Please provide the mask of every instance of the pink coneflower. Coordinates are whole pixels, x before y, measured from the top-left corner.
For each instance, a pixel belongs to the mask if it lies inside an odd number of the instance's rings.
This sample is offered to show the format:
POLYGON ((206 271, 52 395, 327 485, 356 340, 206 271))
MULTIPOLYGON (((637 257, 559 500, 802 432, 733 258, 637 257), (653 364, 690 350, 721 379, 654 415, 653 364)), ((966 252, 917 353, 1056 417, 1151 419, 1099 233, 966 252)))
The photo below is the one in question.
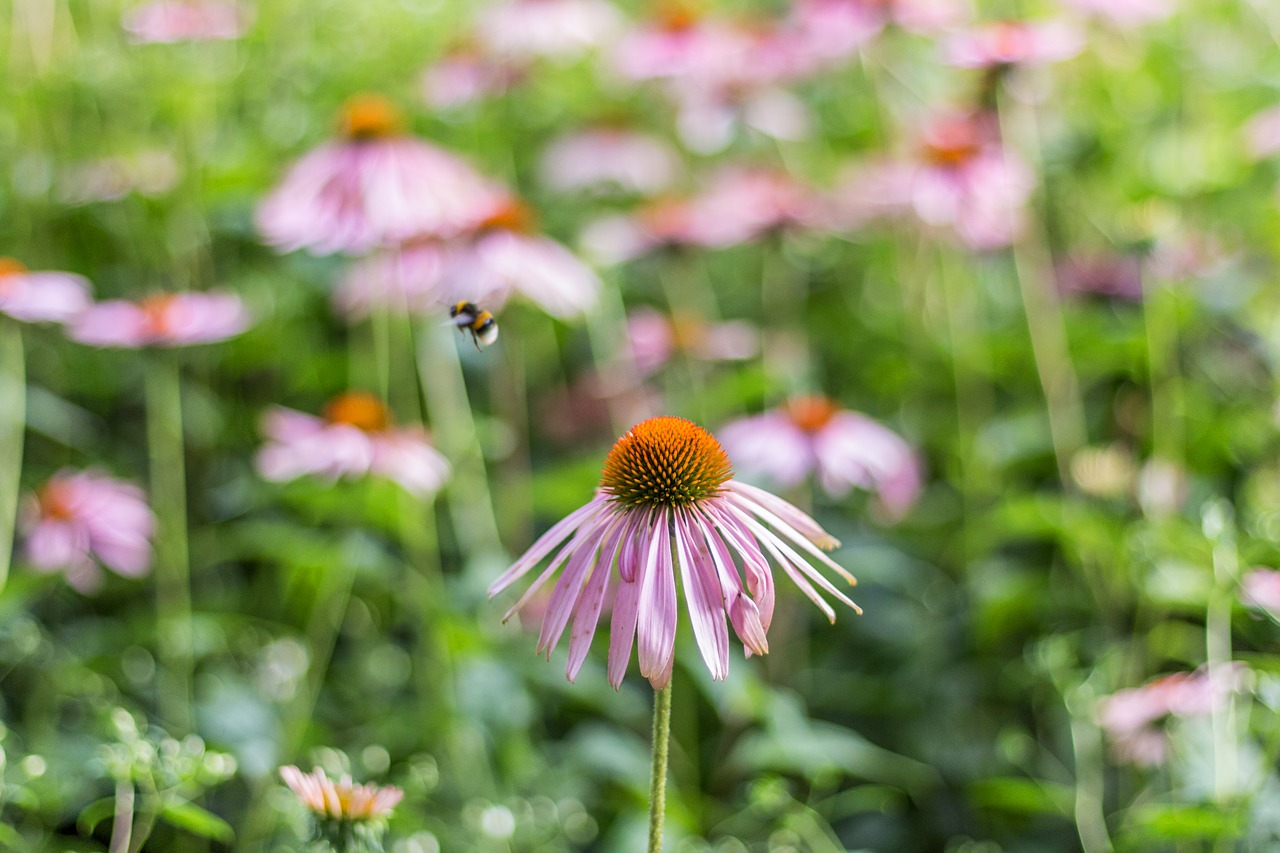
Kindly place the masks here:
POLYGON ((1249 154, 1255 159, 1265 159, 1280 154, 1280 107, 1273 107, 1256 114, 1245 126, 1245 138, 1249 154))
POLYGON ((627 319, 627 342, 637 368, 643 374, 653 373, 678 353, 685 353, 694 358, 704 360, 741 360, 753 357, 759 349, 759 331, 749 323, 742 321, 710 323, 693 316, 667 316, 653 309, 641 308, 631 312, 627 319))
POLYGON ((895 24, 912 31, 930 32, 960 23, 968 16, 965 4, 956 0, 798 0, 793 5, 790 19, 791 31, 797 42, 797 50, 804 50, 817 61, 827 62, 848 58, 881 32, 886 25, 895 24))
POLYGON ((595 303, 601 284, 596 274, 560 243, 535 232, 533 212, 516 199, 508 199, 492 208, 467 239, 457 245, 446 274, 444 285, 448 299, 464 299, 481 303, 488 307, 500 306, 515 293, 527 298, 552 316, 563 318, 581 315, 595 303))
MULTIPOLYGON (((756 35, 745 28, 723 20, 703 17, 687 3, 671 2, 663 5, 653 20, 637 27, 623 37, 612 51, 615 68, 624 78, 637 81, 668 79, 697 84, 702 84, 748 68, 757 57, 752 56, 752 50, 759 45, 756 35)), ((755 65, 757 71, 765 73, 767 62, 755 65)))
POLYGON ((1121 690, 1101 700, 1096 711, 1099 723, 1108 733, 1115 753, 1122 761, 1142 766, 1155 766, 1164 763, 1168 750, 1168 739, 1160 723, 1166 718, 1189 717, 1209 715, 1224 704, 1230 694, 1246 687, 1248 673, 1243 664, 1233 662, 1214 671, 1204 668, 1191 672, 1176 673, 1159 678, 1141 687, 1121 690))
POLYGON ((90 302, 90 285, 86 279, 78 275, 62 272, 32 272, 19 262, 10 258, 0 257, 0 313, 20 321, 30 323, 44 322, 63 323, 73 319, 86 309, 90 302))
POLYGON ((247 19, 234 3, 211 0, 162 0, 143 4, 128 11, 123 18, 122 26, 136 43, 173 43, 187 41, 238 39, 247 29, 247 19))
POLYGON ((501 94, 519 82, 526 74, 522 68, 497 59, 481 51, 472 44, 459 44, 422 72, 421 81, 422 97, 427 105, 439 109, 456 107, 501 94))
POLYGON ((476 22, 476 38, 494 54, 524 60, 539 58, 571 59, 610 40, 621 27, 622 17, 617 8, 605 0, 508 0, 484 8, 476 22))
POLYGON ((860 413, 845 410, 826 398, 813 396, 797 398, 783 407, 733 422, 720 431, 723 442, 744 473, 758 475, 781 487, 789 488, 813 474, 829 496, 842 498, 852 487, 874 490, 888 515, 894 519, 902 517, 915 502, 921 487, 920 463, 911 447, 895 433, 860 413))
POLYGON ((1057 62, 1076 56, 1084 46, 1083 35, 1072 26, 1062 22, 1033 23, 1014 21, 1000 21, 954 35, 947 43, 944 50, 945 61, 953 65, 971 68, 988 68, 1018 65, 1036 65, 1057 62))
POLYGON ((1242 598, 1245 604, 1267 611, 1274 619, 1280 619, 1280 571, 1256 567, 1242 578, 1242 598))
POLYGON ((1132 27, 1155 22, 1169 17, 1176 9, 1176 0, 1063 0, 1069 5, 1081 11, 1109 19, 1114 25, 1122 27, 1132 27))
POLYGON ((331 479, 372 475, 392 480, 414 495, 425 496, 435 493, 449 477, 450 466, 443 456, 433 447, 425 430, 419 427, 394 427, 386 406, 374 396, 363 392, 351 392, 333 399, 325 408, 323 418, 281 407, 273 408, 264 419, 263 429, 270 442, 257 453, 256 466, 263 478, 274 481, 287 481, 306 475, 317 475, 331 479))
POLYGON ((664 190, 671 186, 681 172, 681 163, 675 151, 661 139, 648 135, 613 126, 600 126, 558 137, 543 153, 540 172, 543 180, 550 188, 563 192, 612 188, 640 195, 650 195, 664 190))
POLYGON ((311 773, 303 773, 296 765, 282 766, 279 771, 283 780, 308 810, 322 820, 349 822, 362 822, 379 821, 389 817, 404 795, 403 789, 393 786, 379 786, 371 784, 355 784, 348 774, 337 780, 330 780, 322 768, 316 766, 311 773))
POLYGON ((426 239, 409 243, 398 249, 375 254, 354 264, 340 282, 334 297, 336 308, 349 320, 362 319, 377 310, 413 316, 421 316, 440 312, 442 304, 449 304, 442 285, 454 253, 445 241, 426 239))
POLYGON ((1025 226, 1025 207, 1034 187, 1034 174, 1023 161, 1003 146, 989 115, 940 115, 925 128, 913 158, 864 166, 840 183, 835 215, 854 227, 877 215, 910 212, 927 225, 950 228, 969 247, 981 250, 1003 247, 1015 242, 1025 226))
POLYGON ((82 312, 69 328, 69 335, 75 340, 92 346, 121 348, 174 347, 217 342, 236 336, 249 327, 251 318, 239 297, 233 294, 189 292, 152 295, 137 303, 115 299, 98 303, 82 312))
POLYGON ((303 248, 317 254, 341 252, 356 254, 426 236, 452 236, 474 224, 501 196, 500 190, 455 156, 403 133, 400 113, 383 97, 368 95, 353 99, 345 107, 341 123, 343 140, 324 144, 302 157, 257 209, 257 224, 267 242, 285 251, 303 248))
POLYGON ((598 263, 609 265, 625 262, 662 248, 688 246, 705 247, 709 235, 704 232, 704 222, 691 199, 674 197, 660 197, 640 205, 632 214, 618 214, 606 216, 589 223, 581 232, 580 241, 585 253, 598 263))
POLYGON ((103 578, 99 563, 123 576, 134 578, 146 574, 150 567, 151 545, 155 522, 141 489, 131 483, 93 471, 77 472, 66 470, 55 475, 27 502, 20 516, 20 527, 24 535, 24 554, 30 565, 43 572, 61 571, 74 588, 84 593, 91 593, 101 586, 103 578))
POLYGON ((556 552, 549 565, 508 612, 507 619, 530 601, 557 570, 564 566, 543 620, 537 650, 549 657, 573 617, 567 671, 570 681, 576 678, 592 640, 615 563, 620 580, 613 604, 607 678, 616 689, 620 686, 636 642, 640 671, 657 689, 666 686, 672 673, 677 616, 676 572, 680 576, 695 637, 714 680, 727 677, 729 662, 729 640, 725 614, 749 654, 768 653, 766 634, 773 614, 774 590, 768 555, 833 622, 836 614, 812 584, 857 611, 857 606, 808 562, 815 559, 852 584, 854 578, 822 552, 840 544, 807 515, 774 495, 732 479, 731 461, 717 441, 701 427, 681 418, 659 417, 641 422, 615 443, 604 464, 599 489, 592 500, 554 526, 488 589, 495 596, 556 552))
POLYGON ((1142 265, 1136 256, 1111 253, 1075 254, 1055 265, 1055 276, 1059 291, 1067 295, 1094 295, 1130 301, 1140 301, 1143 297, 1142 265))

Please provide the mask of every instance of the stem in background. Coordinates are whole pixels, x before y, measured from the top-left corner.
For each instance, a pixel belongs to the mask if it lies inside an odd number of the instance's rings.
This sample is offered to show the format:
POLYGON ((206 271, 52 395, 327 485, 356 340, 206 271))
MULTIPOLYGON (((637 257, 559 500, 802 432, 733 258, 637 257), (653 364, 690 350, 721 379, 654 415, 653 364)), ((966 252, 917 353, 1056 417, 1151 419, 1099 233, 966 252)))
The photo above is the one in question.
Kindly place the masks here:
POLYGON ((146 422, 152 507, 159 521, 156 543, 157 642, 163 677, 158 678, 159 706, 162 717, 178 732, 190 732, 191 726, 192 627, 183 424, 179 362, 175 352, 149 352, 146 364, 146 422))
POLYGON ((0 592, 5 587, 10 571, 20 488, 26 416, 25 358, 21 328, 16 322, 0 319, 0 445, 4 450, 0 457, 0 592))
POLYGON ((1176 356, 1178 345, 1176 294, 1164 288, 1152 289, 1145 287, 1142 307, 1146 339, 1151 403, 1152 457, 1173 464, 1181 464, 1184 454, 1185 401, 1176 356))
POLYGON ((766 377, 781 380, 789 386, 786 390, 789 396, 804 390, 815 390, 804 386, 812 383, 813 363, 808 344, 809 336, 804 329, 804 309, 807 297, 807 288, 801 284, 801 278, 789 265, 784 255, 784 239, 780 233, 761 242, 761 298, 762 316, 769 319, 771 335, 764 335, 761 355, 766 377))
POLYGON ((1103 810, 1104 772, 1101 756, 1102 744, 1099 730, 1089 717, 1093 704, 1093 691, 1085 684, 1072 691, 1067 700, 1067 709, 1071 719, 1070 726, 1073 753, 1075 782, 1074 819, 1084 853, 1110 853, 1113 849, 1103 810))
POLYGON ((665 812, 665 794, 668 770, 671 706, 671 683, 655 692, 653 717, 652 758, 649 811, 648 853, 661 853, 665 812))
MULTIPOLYGON (((1070 354, 1065 321, 1060 302, 1051 288, 1054 276, 1047 239, 1041 218, 1034 218, 1027 231, 1027 236, 1013 244, 1014 264, 1031 340, 1034 361, 1045 398, 1051 438, 1060 478, 1064 486, 1069 486, 1071 457, 1087 440, 1087 427, 1079 384, 1070 354)), ((1038 127, 1033 109, 1012 107, 1017 102, 998 97, 1002 138, 1019 140, 1019 147, 1028 153, 1042 186, 1044 173, 1038 127)))
POLYGON ((469 400, 461 361, 451 326, 428 320, 420 324, 421 334, 417 343, 418 376, 425 394, 429 420, 439 449, 454 465, 454 473, 445 490, 459 548, 468 558, 501 555, 502 547, 490 493, 486 466, 469 400))
MULTIPOLYGON (((619 288, 608 282, 601 290, 596 307, 585 317, 589 341, 597 374, 608 386, 604 401, 609 413, 613 434, 622 435, 636 422, 626 408, 623 399, 628 392, 640 387, 642 381, 629 348, 624 343, 626 339, 626 316, 619 288)), ((643 412, 645 417, 656 413, 643 412)))
POLYGON ((1232 652, 1231 615, 1239 557, 1236 547, 1231 505, 1223 499, 1210 504, 1203 512, 1202 527, 1213 547, 1212 554, 1214 584, 1206 609, 1205 637, 1207 670, 1210 691, 1226 690, 1223 702, 1213 701, 1211 715, 1214 749, 1214 798, 1219 804, 1226 802, 1237 789, 1237 756, 1234 691, 1228 689, 1232 652))
POLYGON ((117 781, 115 792, 115 805, 112 832, 109 844, 109 853, 127 853, 130 849, 134 812, 135 790, 131 781, 117 781))

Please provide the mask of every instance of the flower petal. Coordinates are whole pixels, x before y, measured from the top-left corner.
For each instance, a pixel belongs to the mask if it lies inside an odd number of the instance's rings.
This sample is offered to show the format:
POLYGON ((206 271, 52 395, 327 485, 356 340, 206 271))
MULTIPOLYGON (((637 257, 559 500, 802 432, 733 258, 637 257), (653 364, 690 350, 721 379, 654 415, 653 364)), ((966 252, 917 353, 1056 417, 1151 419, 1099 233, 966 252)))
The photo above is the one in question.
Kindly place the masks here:
POLYGON ((725 620, 724 597, 714 563, 705 547, 700 550, 694 547, 695 535, 691 529, 694 523, 685 510, 674 510, 674 540, 680 566, 681 579, 696 641, 714 680, 724 680, 728 673, 728 632, 725 620))

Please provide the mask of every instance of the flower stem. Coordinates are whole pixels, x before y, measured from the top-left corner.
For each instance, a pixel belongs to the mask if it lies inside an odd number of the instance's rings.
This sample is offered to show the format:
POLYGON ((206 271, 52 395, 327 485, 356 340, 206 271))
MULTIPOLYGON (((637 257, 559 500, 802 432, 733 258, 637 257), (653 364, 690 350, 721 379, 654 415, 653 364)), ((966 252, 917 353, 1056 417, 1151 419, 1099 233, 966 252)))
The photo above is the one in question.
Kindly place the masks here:
POLYGON ((183 428, 179 363, 172 353, 152 353, 146 364, 146 419, 151 495, 151 501, 159 523, 156 546, 157 643, 166 678, 159 681, 159 705, 163 718, 179 732, 188 732, 191 726, 192 625, 183 428))
POLYGON ((21 328, 17 323, 0 320, 0 445, 7 449, 0 458, 0 592, 7 582, 12 558, 12 550, 18 503, 25 431, 25 359, 21 328))
POLYGON ((649 853, 661 853, 665 810, 665 794, 668 766, 671 707, 671 685, 669 684, 655 692, 653 722, 653 744, 650 795, 648 846, 649 853))
POLYGON ((134 815, 135 790, 132 781, 117 781, 116 786, 115 806, 112 832, 109 844, 109 853, 127 853, 130 849, 134 815))

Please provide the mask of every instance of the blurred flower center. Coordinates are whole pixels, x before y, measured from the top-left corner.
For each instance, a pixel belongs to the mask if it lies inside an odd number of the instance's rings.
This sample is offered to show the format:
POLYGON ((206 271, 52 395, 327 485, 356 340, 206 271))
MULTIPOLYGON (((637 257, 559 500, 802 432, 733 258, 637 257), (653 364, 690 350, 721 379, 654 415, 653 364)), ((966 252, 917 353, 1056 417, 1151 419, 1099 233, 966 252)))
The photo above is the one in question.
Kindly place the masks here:
POLYGON ((690 314, 681 314, 677 313, 670 318, 670 327, 674 349, 686 351, 696 347, 706 339, 706 324, 699 318, 690 314))
POLYGON ((324 416, 330 423, 350 425, 366 432, 377 432, 387 429, 390 423, 390 414, 388 408, 376 397, 366 392, 349 392, 333 399, 325 406, 324 416))
POLYGON ((75 516, 74 503, 74 492, 67 484, 55 480, 46 484, 38 493, 37 500, 41 516, 48 520, 65 521, 71 520, 75 516))
POLYGON ((12 258, 6 257, 0 257, 0 279, 12 276, 24 274, 29 270, 20 262, 12 258))
POLYGON ((689 222, 688 204, 684 201, 674 198, 656 199, 645 205, 637 212, 637 216, 646 230, 660 238, 676 240, 687 227, 689 222))
POLYGON ((727 455, 717 440, 703 428, 685 419, 673 417, 656 417, 638 424, 616 442, 606 458, 599 486, 614 500, 628 506, 667 507, 686 506, 718 495, 722 484, 731 477, 732 467, 727 455))
POLYGON ((1024 25, 1017 22, 1003 21, 994 25, 991 33, 993 53, 998 60, 1005 62, 1013 62, 1022 57, 1029 51, 1031 34, 1029 29, 1024 25))
POLYGON ((982 139, 978 128, 973 120, 961 119, 955 119, 941 122, 930 129, 924 141, 924 159, 936 165, 947 167, 959 167, 971 160, 979 153, 982 147, 982 139))
POLYGON ((143 315, 143 325, 145 333, 152 336, 166 336, 171 330, 171 309, 177 298, 172 294, 158 294, 147 297, 139 304, 143 315))
POLYGON ((817 432, 827 425, 839 410, 838 406, 830 399, 820 396, 805 396, 790 401, 786 406, 787 415, 798 428, 807 432, 817 432))
POLYGON ((518 233, 530 233, 535 230, 536 218, 531 208, 517 199, 512 198, 504 201, 483 219, 478 226, 479 230, 493 230, 508 231, 518 233))
POLYGON ((658 4, 655 17, 658 27, 667 32, 679 32, 691 29, 695 26, 700 17, 690 2, 681 2, 681 0, 667 0, 658 4))
POLYGON ((400 131, 403 123, 401 114, 392 102, 383 96, 371 94, 366 94, 351 98, 344 106, 341 114, 340 123, 341 132, 347 138, 357 140, 367 140, 383 138, 395 135, 400 131))

